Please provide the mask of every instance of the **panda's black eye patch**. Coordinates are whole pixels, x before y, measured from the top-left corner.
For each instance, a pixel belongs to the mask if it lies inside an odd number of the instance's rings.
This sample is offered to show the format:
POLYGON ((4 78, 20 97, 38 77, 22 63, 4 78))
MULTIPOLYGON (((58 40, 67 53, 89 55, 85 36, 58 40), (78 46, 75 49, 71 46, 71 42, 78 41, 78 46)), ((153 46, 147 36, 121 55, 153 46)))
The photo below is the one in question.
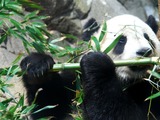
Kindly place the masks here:
POLYGON ((149 42, 150 39, 147 33, 144 33, 145 40, 146 38, 149 42))
POLYGON ((123 34, 120 38, 118 43, 121 44, 126 44, 127 40, 126 36, 123 36, 123 34))
POLYGON ((123 53, 125 45, 127 41, 127 37, 123 35, 122 35, 119 40, 113 51, 114 53, 118 55, 123 53))
POLYGON ((153 42, 149 37, 147 33, 145 33, 143 34, 145 39, 147 39, 152 48, 155 48, 155 44, 153 42))

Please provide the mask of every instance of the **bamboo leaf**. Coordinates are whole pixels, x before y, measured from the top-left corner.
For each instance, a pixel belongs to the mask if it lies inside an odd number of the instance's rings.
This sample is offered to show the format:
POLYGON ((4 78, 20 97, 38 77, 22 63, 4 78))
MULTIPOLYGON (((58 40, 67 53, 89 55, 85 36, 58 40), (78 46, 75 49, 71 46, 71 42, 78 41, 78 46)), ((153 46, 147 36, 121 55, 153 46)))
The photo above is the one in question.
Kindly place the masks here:
POLYGON ((33 104, 29 106, 28 106, 20 112, 22 113, 20 114, 26 114, 32 111, 36 106, 37 105, 33 104))
POLYGON ((22 6, 18 3, 14 1, 11 2, 10 0, 10 2, 6 4, 4 9, 8 10, 17 14, 20 15, 20 16, 24 14, 22 8, 22 6))
POLYGON ((40 112, 47 109, 52 109, 58 106, 59 105, 55 105, 51 106, 47 106, 40 109, 32 113, 33 114, 40 112))
POLYGON ((7 76, 12 76, 16 74, 18 71, 19 73, 19 69, 20 70, 18 65, 13 65, 10 67, 9 68, 7 71, 7 76))
POLYGON ((22 12, 22 7, 19 3, 14 1, 11 1, 7 4, 6 4, 5 8, 12 9, 13 11, 13 9, 20 12, 21 10, 22 12))
POLYGON ((35 17, 40 20, 46 19, 51 17, 49 16, 41 16, 39 15, 35 17))
POLYGON ((39 30, 43 33, 48 36, 52 36, 47 30, 43 28, 39 28, 39 30))
POLYGON ((96 48, 95 50, 98 51, 100 51, 100 45, 98 39, 94 36, 92 36, 91 39, 94 43, 96 48))
POLYGON ((22 58, 23 54, 19 54, 16 58, 12 63, 13 65, 19 62, 20 59, 22 58))
POLYGON ((24 19, 28 21, 29 20, 32 18, 36 18, 35 17, 39 12, 40 11, 36 11, 29 13, 26 15, 25 15, 24 19))
POLYGON ((10 107, 9 112, 13 114, 14 114, 14 113, 18 108, 19 107, 24 105, 24 95, 22 96, 21 97, 18 102, 18 104, 17 102, 15 106, 10 107))
POLYGON ((39 52, 42 53, 44 53, 45 49, 45 47, 42 43, 38 42, 40 43, 36 42, 32 42, 33 47, 39 52))
POLYGON ((107 29, 107 24, 105 20, 103 24, 103 25, 99 39, 99 41, 100 43, 103 39, 106 33, 107 29))
POLYGON ((42 7, 34 2, 29 0, 17 0, 18 2, 24 5, 26 5, 32 8, 39 9, 39 10, 43 10, 43 7, 42 7))
POLYGON ((32 22, 32 25, 38 28, 41 28, 46 27, 46 24, 45 24, 41 22, 32 22))
POLYGON ((15 110, 16 110, 16 106, 14 105, 10 107, 8 111, 10 112, 10 116, 6 117, 9 118, 11 119, 14 114, 15 110))
POLYGON ((159 79, 160 79, 160 74, 154 71, 151 71, 151 74, 155 77, 159 79))
POLYGON ((5 18, 10 19, 10 16, 14 14, 6 12, 5 12, 0 12, 0 18, 4 19, 5 18))
POLYGON ((150 100, 156 98, 160 96, 160 92, 158 92, 145 99, 145 101, 150 100))
POLYGON ((7 38, 7 35, 5 33, 0 39, 0 44, 4 42, 7 38))
POLYGON ((26 53, 30 53, 30 50, 28 49, 29 45, 31 47, 33 47, 32 44, 31 44, 27 41, 23 35, 16 32, 15 33, 14 35, 16 35, 14 36, 20 38, 22 40, 23 46, 24 46, 26 51, 28 52, 26 53))
POLYGON ((0 103, 0 110, 6 110, 6 109, 11 101, 14 99, 11 98, 9 99, 7 99, 1 102, 0 103))
POLYGON ((11 28, 8 28, 8 35, 11 35, 16 36, 16 31, 11 28))
POLYGON ((24 95, 22 95, 19 100, 17 104, 17 109, 18 107, 19 106, 24 106, 24 95))
POLYGON ((108 54, 107 53, 109 52, 115 47, 122 35, 120 35, 107 47, 104 51, 104 53, 108 54))
POLYGON ((4 21, 0 21, 0 27, 3 25, 4 21))
POLYGON ((3 8, 5 4, 5 0, 1 0, 0 3, 0 8, 3 8))
POLYGON ((21 24, 15 20, 14 19, 10 19, 10 21, 20 32, 24 32, 23 31, 21 28, 21 24))
POLYGON ((55 44, 55 43, 63 41, 66 37, 59 37, 61 38, 57 38, 53 40, 51 40, 49 44, 55 44))
POLYGON ((75 36, 70 34, 65 34, 65 37, 68 38, 75 40, 79 39, 75 36))
POLYGON ((28 54, 29 52, 30 54, 30 51, 28 47, 30 44, 30 42, 28 45, 28 42, 23 40, 23 42, 22 42, 24 47, 28 54))
POLYGON ((45 39, 43 35, 39 29, 33 26, 26 26, 26 29, 30 36, 31 38, 32 36, 33 40, 37 41, 41 41, 42 43, 46 40, 45 39))
POLYGON ((56 52, 57 50, 57 52, 61 50, 64 50, 64 48, 54 44, 49 43, 49 47, 51 50, 56 52))
POLYGON ((6 84, 2 87, 2 91, 5 93, 8 93, 13 99, 14 97, 11 93, 8 88, 10 85, 6 84))
POLYGON ((45 42, 42 40, 45 40, 44 36, 40 30, 39 29, 39 28, 33 25, 32 27, 35 32, 35 36, 42 42, 45 42))

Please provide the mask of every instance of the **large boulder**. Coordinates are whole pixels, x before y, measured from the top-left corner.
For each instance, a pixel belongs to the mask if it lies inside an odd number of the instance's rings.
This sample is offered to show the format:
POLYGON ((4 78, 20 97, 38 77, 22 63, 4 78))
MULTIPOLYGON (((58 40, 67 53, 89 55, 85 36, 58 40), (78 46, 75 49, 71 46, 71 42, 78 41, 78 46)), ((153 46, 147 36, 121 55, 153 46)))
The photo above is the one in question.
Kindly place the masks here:
POLYGON ((140 18, 145 21, 149 15, 153 15, 156 19, 158 21, 159 21, 158 16, 158 9, 157 11, 158 0, 118 0, 129 12, 129 13, 139 17, 140 18))
MULTIPOLYGON (((71 34, 77 36, 79 36, 81 33, 81 28, 82 28, 80 20, 86 17, 90 9, 90 4, 85 0, 47 0, 43 1, 37 0, 32 0, 35 2, 41 5, 44 9, 45 10, 41 10, 40 13, 42 15, 48 15, 49 17, 49 18, 45 20, 46 25, 47 23, 48 28, 52 30, 56 30, 62 33, 71 34)), ((28 8, 27 10, 29 10, 28 8)))
MULTIPOLYGON (((129 13, 127 9, 126 11, 126 8, 116 0, 92 0, 92 2, 91 9, 87 18, 87 19, 82 20, 82 25, 84 25, 88 19, 93 18, 94 18, 100 23, 102 23, 104 19, 110 19, 112 17, 117 16, 115 15, 125 14, 129 13)), ((89 1, 91 0, 86 0, 89 1)))

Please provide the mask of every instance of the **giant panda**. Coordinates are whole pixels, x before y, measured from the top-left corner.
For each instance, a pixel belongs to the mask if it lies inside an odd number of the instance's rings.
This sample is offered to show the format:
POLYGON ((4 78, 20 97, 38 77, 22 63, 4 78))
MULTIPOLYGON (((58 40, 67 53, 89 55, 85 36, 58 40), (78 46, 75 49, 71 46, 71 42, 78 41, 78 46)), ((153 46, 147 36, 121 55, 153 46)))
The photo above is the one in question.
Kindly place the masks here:
MULTIPOLYGON (((144 100, 151 95, 152 87, 149 82, 145 81, 143 78, 147 76, 146 71, 151 67, 150 65, 142 66, 134 66, 115 67, 113 60, 134 59, 138 57, 145 57, 160 56, 160 43, 156 36, 158 26, 153 16, 150 16, 146 22, 144 22, 138 18, 134 16, 130 15, 121 15, 112 18, 106 21, 107 25, 107 29, 106 34, 101 43, 101 52, 91 52, 84 54, 80 61, 81 71, 82 75, 81 76, 84 95, 83 106, 82 104, 83 114, 83 120, 135 120, 160 119, 160 99, 158 98, 152 100, 152 104, 144 100), (122 35, 116 45, 109 53, 105 54, 103 52, 118 35, 122 35), (150 105, 151 107, 149 111, 150 105)), ((48 109, 31 115, 32 119, 36 120, 42 117, 51 116, 55 116, 51 119, 60 120, 65 120, 66 116, 71 112, 70 104, 72 99, 75 97, 75 93, 65 88, 68 87, 75 90, 75 86, 71 83, 75 80, 75 74, 68 71, 56 72, 50 72, 50 71, 55 63, 53 59, 50 55, 39 53, 33 53, 21 60, 20 67, 25 73, 23 76, 23 82, 25 87, 27 91, 27 99, 30 105, 34 100, 37 105, 33 112, 47 105, 56 105, 56 107, 52 109, 48 109), (43 90, 39 91, 40 87, 43 90)), ((94 19, 90 19, 83 28, 87 28, 91 25, 90 29, 88 29, 84 32, 82 36, 85 40, 89 40, 92 35, 99 37, 102 27, 95 27, 97 24, 94 19)))

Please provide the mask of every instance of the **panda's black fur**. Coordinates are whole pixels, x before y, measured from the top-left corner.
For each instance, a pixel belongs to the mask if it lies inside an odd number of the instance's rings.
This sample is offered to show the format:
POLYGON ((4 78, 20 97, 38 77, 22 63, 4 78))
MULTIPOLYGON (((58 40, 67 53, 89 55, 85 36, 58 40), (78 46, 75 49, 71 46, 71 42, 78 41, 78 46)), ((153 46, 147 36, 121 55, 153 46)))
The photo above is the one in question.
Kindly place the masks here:
MULTIPOLYGON (((111 58, 107 55, 103 53, 99 52, 91 52, 84 55, 81 60, 80 63, 82 75, 82 81, 84 92, 83 110, 83 114, 84 120, 147 120, 148 117, 152 120, 155 118, 160 119, 160 99, 158 98, 152 100, 151 114, 147 117, 149 102, 144 101, 151 93, 152 88, 149 82, 143 81, 132 84, 124 90, 124 82, 133 81, 132 78, 128 78, 127 81, 122 81, 118 75, 117 76, 116 68, 111 58)), ((40 88, 43 88, 38 93, 35 104, 39 105, 33 110, 35 111, 47 105, 58 105, 54 109, 45 110, 35 114, 32 114, 32 118, 35 120, 42 117, 51 116, 55 117, 51 119, 60 120, 64 120, 71 111, 70 105, 71 101, 75 96, 75 93, 67 89, 67 88, 76 89, 72 82, 76 79, 74 73, 69 72, 65 71, 60 73, 56 72, 51 72, 49 71, 55 63, 52 57, 48 55, 39 53, 33 53, 28 56, 24 58, 20 64, 22 71, 26 71, 26 74, 23 75, 23 82, 25 87, 27 91, 27 96, 29 104, 33 102, 35 95, 40 88)), ((116 45, 113 51, 114 54, 119 55, 123 53, 123 48, 122 43, 125 44, 126 36, 122 36, 122 41, 116 45)), ((150 16, 146 23, 150 26, 155 33, 156 34, 158 27, 155 20, 153 16, 150 16)), ((99 27, 95 27, 94 25, 94 29, 85 31, 82 37, 86 40, 90 39, 91 35, 98 31, 99 27)), ((94 19, 92 19, 85 25, 85 29, 94 23, 98 25, 94 19)), ((137 52, 143 56, 144 52, 143 50, 137 52)), ((144 37, 149 38, 145 34, 144 37)), ((136 70, 136 67, 131 68, 136 70)), ((147 56, 151 55, 149 52, 147 56)), ((141 77, 136 79, 142 79, 141 77)))
POLYGON ((85 28, 83 30, 82 39, 86 41, 89 41, 90 40, 92 35, 97 31, 98 31, 98 30, 100 27, 96 20, 93 18, 92 18, 88 20, 86 24, 85 24, 83 28, 85 28))
POLYGON ((38 94, 36 98, 36 102, 34 102, 38 105, 34 110, 34 111, 39 110, 39 109, 49 105, 55 105, 59 106, 52 109, 50 109, 44 110, 35 114, 31 115, 34 120, 36 120, 43 117, 50 116, 55 117, 55 120, 62 120, 66 117, 66 113, 69 113, 71 110, 69 106, 71 102, 71 99, 75 98, 74 97, 74 92, 71 91, 66 89, 65 87, 67 87, 71 89, 75 89, 73 85, 72 84, 73 80, 75 80, 75 76, 73 73, 64 71, 60 74, 56 72, 49 72, 49 71, 53 66, 55 63, 52 57, 48 55, 40 53, 33 53, 28 56, 24 58, 20 64, 22 71, 23 71, 27 70, 26 74, 23 75, 23 82, 25 87, 27 91, 27 99, 29 104, 33 104, 32 103, 35 98, 36 93, 38 92, 38 94))

